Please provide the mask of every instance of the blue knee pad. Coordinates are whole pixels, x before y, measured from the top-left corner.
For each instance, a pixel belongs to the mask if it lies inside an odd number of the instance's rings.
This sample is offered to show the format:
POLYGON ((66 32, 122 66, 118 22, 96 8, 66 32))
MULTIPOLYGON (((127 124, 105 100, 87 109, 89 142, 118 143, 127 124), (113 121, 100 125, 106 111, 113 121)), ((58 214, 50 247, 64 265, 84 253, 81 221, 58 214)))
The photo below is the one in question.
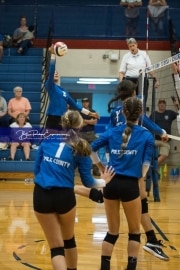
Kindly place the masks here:
POLYGON ((113 235, 107 232, 106 237, 105 235, 104 241, 105 241, 112 244, 113 246, 115 244, 119 236, 119 234, 117 235, 113 235))
POLYGON ((148 202, 147 198, 145 198, 141 200, 141 210, 142 208, 141 213, 143 214, 148 213, 148 202))
POLYGON ((64 256, 64 247, 58 247, 50 249, 51 255, 51 259, 54 257, 59 255, 64 256))
POLYGON ((135 241, 140 243, 140 238, 141 234, 132 234, 130 233, 128 234, 129 238, 128 240, 131 241, 135 241))
POLYGON ((76 247, 76 243, 74 235, 72 238, 68 240, 64 240, 64 248, 67 249, 75 248, 76 247))

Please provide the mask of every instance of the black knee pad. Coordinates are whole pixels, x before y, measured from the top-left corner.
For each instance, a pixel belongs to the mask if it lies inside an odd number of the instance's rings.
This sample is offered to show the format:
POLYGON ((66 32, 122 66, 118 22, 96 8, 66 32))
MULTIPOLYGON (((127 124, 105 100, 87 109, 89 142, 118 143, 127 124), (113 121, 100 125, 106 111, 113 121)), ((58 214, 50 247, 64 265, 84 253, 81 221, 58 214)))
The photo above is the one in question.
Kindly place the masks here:
POLYGON ((132 234, 130 233, 128 234, 129 238, 128 240, 131 241, 135 241, 140 243, 140 238, 141 234, 132 234))
POLYGON ((141 211, 142 214, 148 213, 148 202, 147 198, 145 198, 141 200, 141 204, 142 210, 141 209, 142 213, 141 211))
POLYGON ((72 238, 68 240, 64 240, 64 248, 67 249, 75 248, 76 247, 76 243, 74 235, 72 238))
POLYGON ((104 241, 105 241, 112 244, 113 246, 115 244, 119 236, 119 235, 120 234, 116 235, 109 234, 108 231, 104 239, 104 241))
POLYGON ((64 247, 58 247, 50 249, 51 254, 51 258, 52 258, 59 255, 64 256, 64 247))

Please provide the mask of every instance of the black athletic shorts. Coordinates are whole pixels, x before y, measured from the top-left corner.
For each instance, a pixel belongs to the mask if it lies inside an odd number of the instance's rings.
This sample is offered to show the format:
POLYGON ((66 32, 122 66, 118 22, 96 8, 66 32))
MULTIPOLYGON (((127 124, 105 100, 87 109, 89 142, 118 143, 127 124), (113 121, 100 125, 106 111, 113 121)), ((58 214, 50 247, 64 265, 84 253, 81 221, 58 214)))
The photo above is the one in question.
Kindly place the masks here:
POLYGON ((103 195, 106 199, 115 200, 120 200, 124 202, 127 202, 135 199, 138 197, 139 197, 140 192, 139 189, 138 178, 120 175, 115 175, 111 181, 104 187, 103 191, 103 195))
POLYGON ((46 121, 46 128, 55 129, 60 129, 60 130, 62 129, 61 124, 61 116, 49 115, 48 114, 46 121))
POLYGON ((34 188, 33 197, 33 206, 35 211, 41 213, 53 213, 64 214, 71 210, 76 204, 76 200, 75 196, 74 189, 70 188, 59 188, 55 187, 50 189, 45 189, 36 184, 35 184, 34 188))

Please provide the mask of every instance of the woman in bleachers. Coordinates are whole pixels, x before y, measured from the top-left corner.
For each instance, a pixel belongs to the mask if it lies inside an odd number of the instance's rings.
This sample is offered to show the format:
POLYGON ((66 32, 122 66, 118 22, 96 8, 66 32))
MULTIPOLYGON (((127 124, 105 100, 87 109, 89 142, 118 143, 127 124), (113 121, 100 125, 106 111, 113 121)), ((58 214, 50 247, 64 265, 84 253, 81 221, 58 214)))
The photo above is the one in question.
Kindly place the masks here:
POLYGON ((23 113, 19 113, 16 119, 16 122, 12 123, 10 126, 12 129, 11 135, 10 152, 10 157, 8 157, 8 160, 14 160, 16 152, 18 147, 21 147, 23 150, 25 157, 26 161, 29 161, 30 159, 30 148, 31 144, 29 139, 28 136, 28 131, 31 130, 32 127, 30 123, 28 122, 27 121, 27 116, 23 113))
POLYGON ((27 22, 27 20, 25 16, 22 16, 20 19, 20 26, 17 28, 15 30, 13 34, 13 39, 14 45, 18 48, 17 53, 22 55, 27 53, 28 49, 33 46, 34 34, 34 27, 30 26, 29 29, 26 24, 27 22))
POLYGON ((15 96, 13 97, 15 98, 10 99, 8 103, 8 113, 10 117, 10 124, 14 122, 15 121, 18 114, 20 113, 24 113, 29 121, 29 114, 31 110, 31 105, 28 99, 22 96, 23 88, 19 86, 16 86, 13 90, 15 96))

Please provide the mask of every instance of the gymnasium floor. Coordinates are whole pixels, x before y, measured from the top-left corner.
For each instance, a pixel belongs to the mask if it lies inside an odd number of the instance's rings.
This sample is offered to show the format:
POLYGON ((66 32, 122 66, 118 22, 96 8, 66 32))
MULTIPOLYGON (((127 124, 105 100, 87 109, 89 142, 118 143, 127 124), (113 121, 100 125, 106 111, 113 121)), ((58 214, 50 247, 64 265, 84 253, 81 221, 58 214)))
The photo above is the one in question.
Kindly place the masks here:
MULTIPOLYGON (((32 207, 32 199, 33 183, 28 185, 21 181, 10 181, 2 182, 1 180, 0 185, 0 269, 5 270, 30 270, 34 269, 41 270, 48 270, 52 269, 50 260, 50 256, 48 247, 42 231, 34 215, 32 207)), ((149 211, 151 216, 158 226, 171 242, 166 242, 164 252, 170 256, 170 261, 166 262, 156 258, 143 250, 141 245, 137 270, 155 270, 159 269, 166 270, 180 270, 180 258, 179 254, 180 248, 180 213, 179 209, 180 203, 180 179, 170 180, 166 179, 166 181, 161 181, 160 186, 161 202, 153 202, 152 193, 149 197, 149 211), (176 248, 176 250, 171 250, 170 245, 176 248)), ((78 263, 78 270, 99 270, 101 249, 101 244, 107 229, 106 219, 104 211, 104 205, 95 203, 86 198, 77 196, 76 238, 79 256, 78 263)), ((121 208, 121 227, 119 239, 115 247, 111 262, 111 270, 124 270, 126 266, 127 255, 126 251, 127 241, 127 229, 126 220, 121 208)), ((141 239, 142 245, 146 242, 143 230, 141 239)), ((158 233, 158 239, 163 239, 158 233)), ((79 184, 79 178, 75 181, 79 184)))

